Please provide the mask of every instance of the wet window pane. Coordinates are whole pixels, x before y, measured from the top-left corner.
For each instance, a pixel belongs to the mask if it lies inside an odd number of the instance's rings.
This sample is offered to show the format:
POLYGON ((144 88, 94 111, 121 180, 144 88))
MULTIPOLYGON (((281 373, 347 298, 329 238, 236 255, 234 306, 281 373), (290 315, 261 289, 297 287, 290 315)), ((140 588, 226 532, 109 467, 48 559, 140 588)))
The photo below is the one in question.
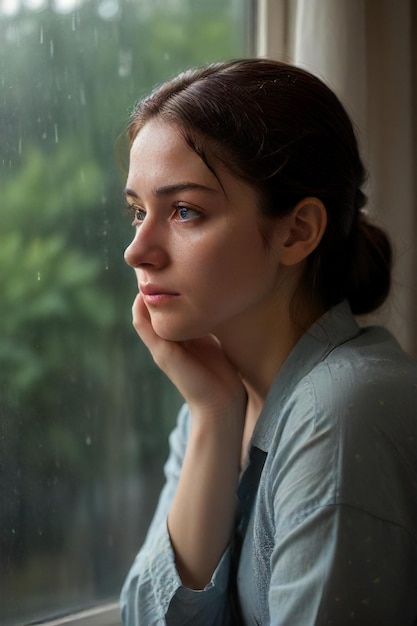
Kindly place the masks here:
POLYGON ((251 53, 249 16, 253 9, 251 0, 26 0, 0 0, 0 466, 0 623, 12 626, 117 598, 125 574, 143 538, 162 480, 161 468, 167 452, 167 438, 181 400, 142 347, 131 326, 130 309, 136 287, 133 272, 123 263, 123 250, 132 235, 128 217, 123 216, 124 146, 116 140, 123 130, 133 103, 157 82, 188 65, 251 53))

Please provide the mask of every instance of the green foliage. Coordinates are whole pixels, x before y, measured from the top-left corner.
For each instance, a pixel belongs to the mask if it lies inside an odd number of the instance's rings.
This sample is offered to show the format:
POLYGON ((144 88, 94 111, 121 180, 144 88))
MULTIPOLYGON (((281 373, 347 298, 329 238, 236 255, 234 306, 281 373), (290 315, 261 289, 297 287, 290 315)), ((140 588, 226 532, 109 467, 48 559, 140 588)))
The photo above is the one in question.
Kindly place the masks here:
POLYGON ((54 160, 34 148, 29 149, 20 170, 10 180, 3 193, 4 209, 0 226, 0 318, 2 322, 0 348, 0 367, 6 377, 6 385, 14 387, 17 396, 21 397, 41 384, 47 389, 48 377, 58 369, 63 355, 57 350, 56 335, 69 331, 75 322, 82 329, 80 339, 89 331, 97 327, 108 327, 114 322, 115 312, 110 293, 105 292, 96 284, 100 273, 99 259, 82 249, 79 234, 74 226, 97 200, 95 194, 101 183, 102 173, 92 160, 83 161, 71 142, 61 146, 54 160), (42 340, 43 350, 38 349, 42 340))

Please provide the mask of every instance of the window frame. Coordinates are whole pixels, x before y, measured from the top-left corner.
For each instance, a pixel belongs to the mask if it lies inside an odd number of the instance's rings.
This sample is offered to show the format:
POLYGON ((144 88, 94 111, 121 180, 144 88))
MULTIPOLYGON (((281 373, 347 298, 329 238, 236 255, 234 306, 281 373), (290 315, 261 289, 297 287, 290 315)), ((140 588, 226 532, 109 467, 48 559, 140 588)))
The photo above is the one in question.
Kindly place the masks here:
POLYGON ((256 18, 255 24, 256 34, 256 56, 262 57, 281 58, 285 52, 287 35, 286 30, 289 14, 289 0, 257 0, 257 4, 254 11, 256 18))

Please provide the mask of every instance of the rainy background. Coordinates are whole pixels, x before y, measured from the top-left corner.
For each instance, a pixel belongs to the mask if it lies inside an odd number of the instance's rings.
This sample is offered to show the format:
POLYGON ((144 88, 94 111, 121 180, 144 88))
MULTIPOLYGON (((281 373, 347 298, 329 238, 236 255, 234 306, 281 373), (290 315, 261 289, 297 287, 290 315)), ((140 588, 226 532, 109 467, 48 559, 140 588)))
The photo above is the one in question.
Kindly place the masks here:
POLYGON ((0 624, 12 626, 117 598, 124 577, 143 538, 162 482, 162 467, 167 451, 167 440, 181 400, 153 363, 131 329, 131 305, 136 289, 133 273, 123 262, 123 251, 132 236, 122 197, 127 153, 126 142, 119 140, 134 102, 156 83, 189 65, 250 54, 250 19, 253 9, 251 0, 55 0, 0 0, 0 585, 0 624))

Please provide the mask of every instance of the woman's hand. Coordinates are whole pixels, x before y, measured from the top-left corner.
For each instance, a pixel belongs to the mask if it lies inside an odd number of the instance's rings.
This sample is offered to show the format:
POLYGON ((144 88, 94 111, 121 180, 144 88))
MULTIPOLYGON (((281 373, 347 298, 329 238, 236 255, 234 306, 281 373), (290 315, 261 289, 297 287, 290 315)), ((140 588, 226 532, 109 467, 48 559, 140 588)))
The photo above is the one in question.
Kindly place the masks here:
POLYGON ((168 516, 168 528, 174 553, 177 570, 184 586, 195 589, 203 589, 210 579, 231 537, 235 517, 236 491, 239 478, 243 431, 246 407, 246 392, 238 372, 224 354, 218 341, 213 335, 185 342, 174 342, 163 339, 154 332, 150 316, 142 297, 139 293, 133 305, 133 324, 139 335, 150 351, 156 363, 168 376, 187 402, 191 416, 191 428, 178 485, 168 516))
POLYGON ((209 416, 223 415, 230 412, 240 416, 243 422, 246 408, 246 392, 239 374, 236 369, 223 352, 220 344, 216 338, 212 335, 184 342, 176 342, 163 339, 154 332, 150 316, 140 292, 134 302, 132 310, 134 328, 151 353, 156 364, 170 379, 184 398, 193 414, 205 413, 205 420, 209 416))

